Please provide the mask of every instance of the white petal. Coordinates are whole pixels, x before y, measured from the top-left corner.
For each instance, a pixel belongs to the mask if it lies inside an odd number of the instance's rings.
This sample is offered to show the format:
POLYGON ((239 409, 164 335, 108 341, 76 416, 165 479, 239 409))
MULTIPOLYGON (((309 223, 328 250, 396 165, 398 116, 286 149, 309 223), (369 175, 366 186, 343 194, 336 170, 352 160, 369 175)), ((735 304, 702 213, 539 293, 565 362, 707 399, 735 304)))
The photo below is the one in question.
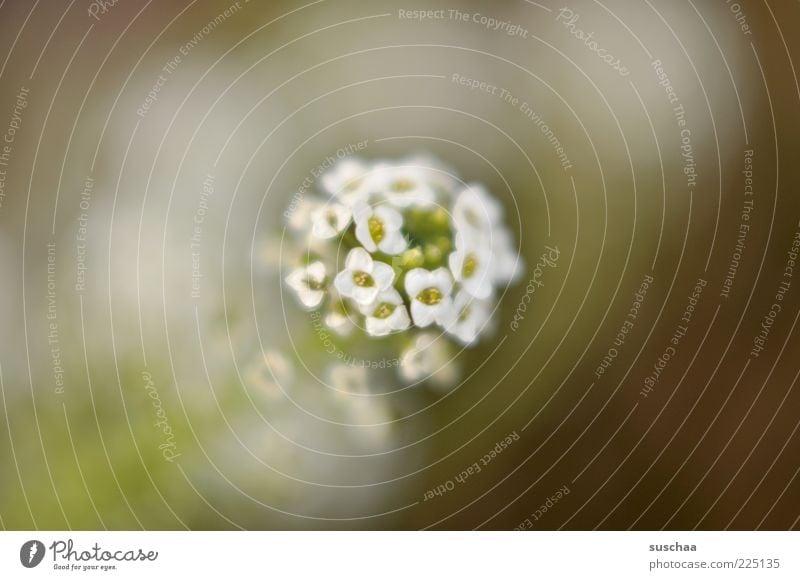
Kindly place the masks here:
POLYGON ((374 215, 380 218, 386 228, 392 230, 398 230, 403 224, 403 219, 401 214, 387 205, 379 205, 374 211, 374 215))
POLYGON ((360 201, 353 205, 353 218, 358 222, 364 220, 366 220, 373 215, 373 211, 371 206, 363 201, 360 201))
POLYGON ((447 268, 441 267, 433 271, 431 275, 432 281, 432 285, 439 289, 445 296, 451 292, 453 284, 453 279, 450 272, 447 268))
POLYGON ((363 287, 354 284, 351 292, 351 296, 359 305, 367 305, 373 303, 378 294, 379 290, 378 286, 363 287))
POLYGON ((307 284, 305 284, 305 280, 307 275, 305 268, 299 268, 292 271, 285 279, 286 283, 293 289, 298 292, 302 290, 307 288, 307 284))
POLYGON ((389 334, 392 329, 389 322, 389 319, 380 319, 373 317, 366 317, 366 329, 369 334, 373 336, 384 336, 389 334))
POLYGON ((386 290, 391 286, 394 280, 394 272, 391 266, 382 262, 375 262, 371 274, 377 286, 381 290, 386 290))
POLYGON ((332 311, 327 314, 324 319, 325 324, 341 336, 349 336, 352 332, 354 328, 353 321, 346 315, 339 312, 332 311))
POLYGON ((423 268, 414 268, 407 273, 405 279, 405 288, 407 293, 412 299, 418 295, 423 290, 428 287, 430 287, 433 281, 431 274, 431 272, 423 268))
POLYGON ((378 294, 378 298, 379 302, 384 302, 398 305, 403 304, 403 300, 401 296, 397 290, 391 287, 378 294))
POLYGON ((410 319, 405 306, 398 306, 392 314, 386 319, 390 326, 394 330, 404 330, 410 326, 410 319))
POLYGON ((328 239, 333 237, 346 228, 349 223, 351 217, 351 213, 349 209, 341 204, 336 203, 317 208, 312 212, 311 217, 313 222, 312 233, 315 237, 322 239, 328 239))
POLYGON ((332 195, 341 195, 346 193, 350 190, 357 189, 360 185, 359 181, 363 181, 366 176, 366 166, 359 161, 354 159, 345 159, 323 175, 321 179, 323 187, 332 195))
POLYGON ((399 305, 403 305, 403 299, 397 290, 390 286, 389 288, 378 293, 374 301, 368 304, 362 305, 359 306, 359 310, 366 316, 371 316, 378 307, 380 305, 384 303, 399 305))
POLYGON ((372 237, 367 219, 363 219, 356 222, 355 234, 358 241, 370 252, 375 252, 378 248, 372 237))
POLYGON ((383 252, 390 255, 396 255, 401 253, 406 250, 408 243, 404 236, 398 231, 396 230, 385 236, 383 240, 376 246, 383 252))
POLYGON ((461 283, 464 289, 477 299, 487 299, 493 294, 494 288, 493 282, 488 271, 485 270, 479 273, 480 278, 474 276, 462 281, 461 283))
POLYGON ((338 231, 342 231, 349 223, 352 217, 351 209, 341 204, 332 204, 332 210, 336 219, 336 227, 338 231))
POLYGON ((320 304, 324 296, 324 292, 320 290, 312 290, 307 287, 298 291, 298 297, 303 305, 310 308, 314 308, 320 304))
POLYGON ((437 323, 442 326, 446 325, 448 321, 452 318, 454 309, 452 299, 448 296, 434 307, 434 318, 437 323))
POLYGON ((460 281, 462 278, 463 264, 466 254, 463 249, 457 246, 457 249, 450 254, 448 258, 448 264, 455 280, 460 281))
POLYGON ((416 326, 423 328, 432 324, 435 320, 436 307, 426 305, 417 300, 412 300, 411 305, 411 315, 416 326))
POLYGON ((307 266, 306 271, 311 278, 315 281, 320 283, 324 280, 326 273, 326 269, 324 264, 320 261, 316 261, 307 266))
POLYGON ((372 271, 373 261, 368 252, 362 248, 353 248, 348 254, 345 263, 346 268, 352 272, 365 272, 369 273, 372 271))
POLYGON ((353 279, 353 274, 351 270, 345 269, 337 274, 334 280, 334 285, 337 291, 342 295, 346 297, 352 297, 355 288, 357 288, 353 279))

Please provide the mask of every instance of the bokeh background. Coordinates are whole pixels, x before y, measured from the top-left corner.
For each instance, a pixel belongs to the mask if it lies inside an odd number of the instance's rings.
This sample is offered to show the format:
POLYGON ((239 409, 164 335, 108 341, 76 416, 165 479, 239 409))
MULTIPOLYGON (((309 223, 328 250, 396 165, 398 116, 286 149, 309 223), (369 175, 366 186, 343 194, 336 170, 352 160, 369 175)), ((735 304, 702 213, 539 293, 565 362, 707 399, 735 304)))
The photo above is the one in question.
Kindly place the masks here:
MULTIPOLYGON (((800 461, 797 317, 800 286, 792 243, 800 233, 797 46, 798 2, 527 1, 345 2, 119 0, 115 2, 3 0, 0 4, 0 298, 0 525, 6 529, 729 529, 791 529, 800 525, 800 461), (391 372, 344 364, 326 353, 310 321, 282 289, 284 210, 302 184, 328 156, 359 143, 369 160, 427 153, 447 163, 466 181, 484 182, 502 202, 528 271, 504 293, 495 336, 453 359, 461 380, 449 390, 431 383, 404 389, 391 372), (537 262, 547 246, 560 249, 557 265, 546 269, 525 312, 518 311, 537 262), (645 280, 650 280, 635 319, 627 317, 645 280), (424 21, 407 16, 415 10, 440 10, 424 21), (700 278, 705 284, 694 305, 690 298, 700 278), (606 54, 620 60, 619 71, 600 58, 606 54)), ((373 341, 340 345, 358 360, 397 356, 373 341)))

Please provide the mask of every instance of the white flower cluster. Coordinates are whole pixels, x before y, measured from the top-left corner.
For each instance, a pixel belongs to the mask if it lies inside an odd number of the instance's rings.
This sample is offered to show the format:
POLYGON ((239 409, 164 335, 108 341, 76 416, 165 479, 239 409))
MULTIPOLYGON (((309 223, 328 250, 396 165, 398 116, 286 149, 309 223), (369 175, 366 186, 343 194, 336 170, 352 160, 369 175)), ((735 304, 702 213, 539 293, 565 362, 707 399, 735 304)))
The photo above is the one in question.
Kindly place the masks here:
POLYGON ((301 199, 288 215, 288 225, 307 245, 300 257, 303 264, 288 275, 286 281, 307 309, 326 309, 325 321, 332 329, 346 336, 356 325, 375 337, 436 325, 462 345, 473 345, 489 327, 498 289, 516 280, 521 272, 521 260, 512 238, 504 223, 502 207, 481 184, 462 184, 449 170, 428 158, 413 158, 394 163, 382 162, 370 163, 350 158, 343 160, 321 177, 321 184, 330 199, 301 199))

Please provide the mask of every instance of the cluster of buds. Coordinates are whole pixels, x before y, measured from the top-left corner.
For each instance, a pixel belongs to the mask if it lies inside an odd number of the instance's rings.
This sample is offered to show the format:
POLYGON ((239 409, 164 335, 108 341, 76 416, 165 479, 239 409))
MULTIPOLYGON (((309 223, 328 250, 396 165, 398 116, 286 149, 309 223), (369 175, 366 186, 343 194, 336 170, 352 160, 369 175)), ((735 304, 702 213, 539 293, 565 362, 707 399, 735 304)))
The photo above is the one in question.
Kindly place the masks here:
MULTIPOLYGON (((474 346, 489 330, 499 291, 518 278, 522 270, 521 257, 504 222, 502 206, 481 184, 460 182, 450 170, 427 158, 414 158, 392 163, 382 161, 371 163, 347 157, 321 177, 321 185, 328 198, 302 198, 288 215, 288 227, 304 246, 297 256, 299 263, 284 279, 305 309, 322 311, 322 317, 329 329, 346 337, 357 327, 370 336, 379 337, 401 333, 417 333, 419 329, 439 327, 444 334, 463 346, 474 346)), ((409 344, 418 340, 417 334, 409 334, 409 344)))

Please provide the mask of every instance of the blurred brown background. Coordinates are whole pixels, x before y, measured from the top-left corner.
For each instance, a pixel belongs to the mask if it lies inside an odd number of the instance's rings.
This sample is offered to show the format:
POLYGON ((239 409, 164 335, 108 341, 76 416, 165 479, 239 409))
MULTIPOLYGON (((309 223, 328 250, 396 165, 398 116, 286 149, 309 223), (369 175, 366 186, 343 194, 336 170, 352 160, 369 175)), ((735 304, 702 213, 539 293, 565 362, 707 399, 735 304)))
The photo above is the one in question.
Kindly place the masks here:
MULTIPOLYGON (((792 244, 799 229, 796 44, 797 2, 501 2, 189 2, 6 2, 0 3, 0 127, 6 147, 0 210, 0 376, 2 380, 0 521, 6 529, 48 528, 509 529, 791 529, 800 524, 797 358, 798 291, 792 244), (307 317, 282 297, 278 250, 283 210, 310 171, 340 148, 365 140, 368 160, 428 151, 454 168, 465 181, 482 181, 502 201, 528 267, 522 281, 506 291, 495 338, 458 357, 466 380, 446 393, 428 387, 354 400, 325 387, 346 380, 322 356, 311 370, 300 362, 316 345, 307 317), (510 324, 546 245, 560 249, 515 331, 510 324), (202 208, 200 297, 193 297, 191 233, 202 208), (688 323, 682 319, 699 278, 705 282, 688 323), (635 320, 626 316, 648 277, 649 285, 635 320), (205 208, 200 205, 202 186, 210 174, 215 188, 205 208), (644 382, 664 355, 669 357, 649 391, 644 382), (156 424, 155 399, 168 421, 171 438, 156 424), (454 74, 485 84, 486 91, 454 82, 454 74), (628 75, 606 64, 605 54, 621 60, 628 75), (595 373, 612 347, 617 354, 601 375, 595 373), (613 342, 627 320, 633 322, 621 343, 613 342), (413 10, 435 10, 429 19, 414 19, 413 10), (565 169, 553 138, 570 160, 565 169)), ((384 393, 383 374, 353 372, 351 378, 384 393)))

